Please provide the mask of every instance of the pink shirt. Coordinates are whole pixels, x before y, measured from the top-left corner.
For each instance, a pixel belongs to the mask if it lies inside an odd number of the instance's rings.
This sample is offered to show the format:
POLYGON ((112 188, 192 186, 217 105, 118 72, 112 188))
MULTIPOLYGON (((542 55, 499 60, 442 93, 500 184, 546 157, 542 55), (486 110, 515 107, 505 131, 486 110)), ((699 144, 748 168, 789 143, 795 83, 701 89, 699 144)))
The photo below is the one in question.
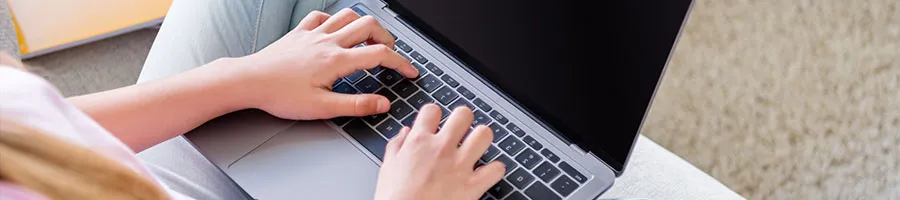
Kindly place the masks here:
MULTIPOLYGON (((0 66, 0 119, 14 121, 18 123, 64 139, 72 143, 92 149, 105 155, 136 171, 166 190, 173 199, 192 199, 168 188, 154 177, 137 159, 134 152, 101 126, 75 107, 67 102, 57 89, 45 80, 38 76, 12 67, 0 66)), ((8 182, 0 181, 0 199, 46 199, 41 195, 8 182)))

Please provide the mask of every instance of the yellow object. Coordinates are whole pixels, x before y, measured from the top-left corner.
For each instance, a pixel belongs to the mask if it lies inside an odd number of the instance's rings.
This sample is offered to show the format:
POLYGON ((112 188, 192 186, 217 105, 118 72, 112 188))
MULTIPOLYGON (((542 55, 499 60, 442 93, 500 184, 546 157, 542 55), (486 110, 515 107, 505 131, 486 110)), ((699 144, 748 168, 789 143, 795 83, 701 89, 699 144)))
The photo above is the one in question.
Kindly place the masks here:
POLYGON ((7 0, 19 38, 20 52, 26 58, 99 39, 120 34, 135 29, 157 25, 165 15, 173 0, 7 0))

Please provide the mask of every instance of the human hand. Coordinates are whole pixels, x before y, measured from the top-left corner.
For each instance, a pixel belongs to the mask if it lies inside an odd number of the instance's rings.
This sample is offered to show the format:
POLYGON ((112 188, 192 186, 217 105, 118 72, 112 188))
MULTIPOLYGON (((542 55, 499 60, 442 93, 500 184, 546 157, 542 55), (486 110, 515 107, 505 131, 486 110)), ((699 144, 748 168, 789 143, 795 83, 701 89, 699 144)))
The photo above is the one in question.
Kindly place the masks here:
POLYGON ((237 59, 241 64, 234 71, 240 79, 240 85, 247 94, 240 94, 248 98, 248 107, 261 109, 271 114, 282 118, 300 120, 322 119, 343 116, 362 116, 387 112, 391 106, 387 98, 374 94, 339 94, 331 91, 332 84, 337 80, 350 74, 355 71, 381 66, 396 70, 406 77, 412 78, 417 76, 418 72, 407 60, 393 51, 394 42, 393 37, 371 16, 361 17, 350 9, 344 9, 332 16, 321 12, 313 11, 302 20, 297 27, 278 40, 257 53, 237 59), (369 45, 358 48, 351 47, 364 42, 369 45))
POLYGON ((457 107, 450 115, 442 128, 438 131, 439 122, 441 118, 441 109, 435 105, 429 103, 421 109, 412 128, 405 127, 387 144, 384 160, 380 170, 375 196, 375 200, 410 200, 427 199, 431 200, 442 199, 456 200, 461 199, 477 199, 501 179, 505 171, 504 165, 497 160, 474 169, 476 163, 491 144, 493 133, 488 127, 479 124, 459 146, 473 120, 473 114, 471 110, 464 106, 457 107))

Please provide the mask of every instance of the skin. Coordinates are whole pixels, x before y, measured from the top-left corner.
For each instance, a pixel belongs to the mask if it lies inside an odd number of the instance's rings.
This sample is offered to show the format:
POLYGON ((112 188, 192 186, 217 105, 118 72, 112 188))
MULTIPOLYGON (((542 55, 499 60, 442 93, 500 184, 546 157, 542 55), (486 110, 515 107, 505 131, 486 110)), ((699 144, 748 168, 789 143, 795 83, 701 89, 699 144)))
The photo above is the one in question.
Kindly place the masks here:
MULTIPOLYGON (((216 117, 239 110, 257 108, 281 118, 296 120, 328 119, 340 116, 363 116, 388 112, 390 104, 385 97, 374 94, 342 94, 329 91, 334 81, 355 71, 382 66, 392 69, 409 78, 414 78, 419 73, 408 61, 392 50, 394 39, 372 16, 361 17, 350 9, 344 9, 332 16, 319 12, 312 12, 303 19, 296 28, 258 53, 238 58, 223 58, 174 76, 108 91, 69 98, 68 100, 95 120, 133 150, 138 152, 176 136, 183 134, 216 117), (366 47, 352 48, 355 44, 366 42, 366 47)), ((406 127, 388 143, 375 194, 375 199, 476 199, 502 178, 504 171, 502 163, 495 161, 477 168, 472 167, 491 143, 492 133, 489 128, 480 125, 459 145, 473 118, 472 111, 464 107, 456 108, 438 132, 441 109, 430 104, 423 107, 412 128, 406 127)))

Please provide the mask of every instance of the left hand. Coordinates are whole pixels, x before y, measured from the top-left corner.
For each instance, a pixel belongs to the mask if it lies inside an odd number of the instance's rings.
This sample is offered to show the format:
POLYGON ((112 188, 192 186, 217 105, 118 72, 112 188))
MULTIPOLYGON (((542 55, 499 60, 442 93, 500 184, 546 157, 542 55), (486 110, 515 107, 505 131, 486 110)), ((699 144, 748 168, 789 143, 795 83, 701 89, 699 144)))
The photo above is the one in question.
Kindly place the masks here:
POLYGON ((257 53, 237 59, 240 64, 233 71, 240 77, 239 83, 246 93, 241 95, 249 98, 248 107, 258 108, 281 118, 300 120, 323 119, 341 116, 363 116, 387 112, 391 104, 385 97, 374 94, 343 94, 332 92, 331 87, 335 81, 356 71, 381 66, 395 70, 406 77, 413 78, 417 76, 418 72, 409 61, 393 51, 394 39, 372 16, 361 17, 350 9, 344 9, 332 16, 315 10, 305 17, 296 28, 278 40, 257 53), (364 42, 369 45, 358 48, 351 47, 364 42))

